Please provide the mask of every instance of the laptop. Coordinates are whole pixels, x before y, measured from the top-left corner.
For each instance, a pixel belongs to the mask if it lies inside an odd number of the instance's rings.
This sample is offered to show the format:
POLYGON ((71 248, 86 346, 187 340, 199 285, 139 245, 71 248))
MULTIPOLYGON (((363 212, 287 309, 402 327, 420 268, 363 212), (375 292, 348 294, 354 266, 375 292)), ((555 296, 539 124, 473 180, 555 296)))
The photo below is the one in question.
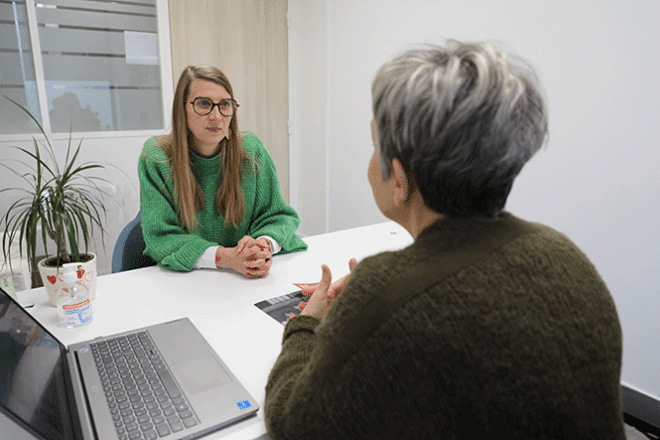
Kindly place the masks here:
POLYGON ((49 440, 69 440, 194 439, 253 415, 260 409, 257 404, 188 318, 184 318, 71 345, 67 348, 5 292, 0 287, 0 411, 38 438, 49 440))

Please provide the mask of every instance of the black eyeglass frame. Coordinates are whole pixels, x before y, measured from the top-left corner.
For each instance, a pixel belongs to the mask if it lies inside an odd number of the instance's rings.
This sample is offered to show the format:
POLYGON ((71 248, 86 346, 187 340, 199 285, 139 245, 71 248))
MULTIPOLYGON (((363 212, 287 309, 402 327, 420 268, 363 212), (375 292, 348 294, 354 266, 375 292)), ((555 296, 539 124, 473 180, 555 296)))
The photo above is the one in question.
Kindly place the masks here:
POLYGON ((230 98, 221 100, 215 104, 211 99, 203 97, 196 97, 194 100, 189 102, 192 106, 195 113, 201 116, 205 116, 211 113, 216 105, 220 113, 220 114, 226 117, 233 116, 240 105, 235 100, 230 98), (202 99, 206 100, 211 101, 211 107, 208 112, 204 113, 199 113, 196 109, 195 105, 195 101, 200 100, 198 99, 202 99), (233 109, 233 113, 230 115, 225 115, 222 111, 220 105, 225 102, 231 102, 233 109))

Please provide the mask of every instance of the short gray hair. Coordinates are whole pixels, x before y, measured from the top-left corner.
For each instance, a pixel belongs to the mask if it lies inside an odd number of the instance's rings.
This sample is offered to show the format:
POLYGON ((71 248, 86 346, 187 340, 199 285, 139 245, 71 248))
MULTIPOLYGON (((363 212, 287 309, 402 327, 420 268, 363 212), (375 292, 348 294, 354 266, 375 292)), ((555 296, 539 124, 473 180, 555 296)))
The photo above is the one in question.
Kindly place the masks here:
POLYGON ((399 159, 407 173, 413 177, 426 205, 438 213, 452 217, 495 216, 503 209, 514 180, 526 162, 541 148, 547 136, 547 110, 537 78, 532 69, 521 60, 509 58, 486 43, 464 43, 449 41, 445 47, 432 45, 416 46, 395 57, 380 68, 372 84, 372 100, 375 130, 383 177, 388 179, 392 170, 392 159, 399 159))

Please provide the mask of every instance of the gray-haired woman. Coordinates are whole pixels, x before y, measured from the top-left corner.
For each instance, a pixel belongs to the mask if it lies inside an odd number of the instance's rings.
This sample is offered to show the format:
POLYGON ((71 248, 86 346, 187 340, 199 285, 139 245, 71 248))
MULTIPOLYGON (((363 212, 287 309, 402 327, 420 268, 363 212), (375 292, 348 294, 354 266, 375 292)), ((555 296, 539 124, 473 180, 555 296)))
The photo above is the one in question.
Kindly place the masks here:
POLYGON ((351 275, 331 285, 331 273, 324 265, 322 280, 301 315, 286 325, 282 352, 272 370, 266 390, 265 419, 272 438, 519 439, 625 439, 619 393, 622 342, 620 325, 613 300, 593 265, 569 239, 548 227, 521 220, 502 210, 517 174, 547 138, 547 111, 534 73, 524 63, 508 58, 488 45, 451 42, 444 47, 427 46, 411 49, 384 64, 377 74, 372 87, 374 153, 367 172, 375 200, 384 215, 404 226, 416 241, 403 250, 375 255, 351 266, 351 275))

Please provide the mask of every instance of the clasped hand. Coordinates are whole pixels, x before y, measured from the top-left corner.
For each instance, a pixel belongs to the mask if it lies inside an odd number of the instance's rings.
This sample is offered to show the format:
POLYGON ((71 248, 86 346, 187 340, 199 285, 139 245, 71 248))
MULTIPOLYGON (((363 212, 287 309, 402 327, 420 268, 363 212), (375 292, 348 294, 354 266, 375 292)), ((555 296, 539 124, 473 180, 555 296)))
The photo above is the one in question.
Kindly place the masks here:
POLYGON ((249 236, 245 236, 232 248, 219 248, 216 252, 216 267, 222 267, 229 268, 249 278, 257 278, 265 276, 268 272, 272 264, 272 251, 270 243, 266 238, 255 239, 249 236))

